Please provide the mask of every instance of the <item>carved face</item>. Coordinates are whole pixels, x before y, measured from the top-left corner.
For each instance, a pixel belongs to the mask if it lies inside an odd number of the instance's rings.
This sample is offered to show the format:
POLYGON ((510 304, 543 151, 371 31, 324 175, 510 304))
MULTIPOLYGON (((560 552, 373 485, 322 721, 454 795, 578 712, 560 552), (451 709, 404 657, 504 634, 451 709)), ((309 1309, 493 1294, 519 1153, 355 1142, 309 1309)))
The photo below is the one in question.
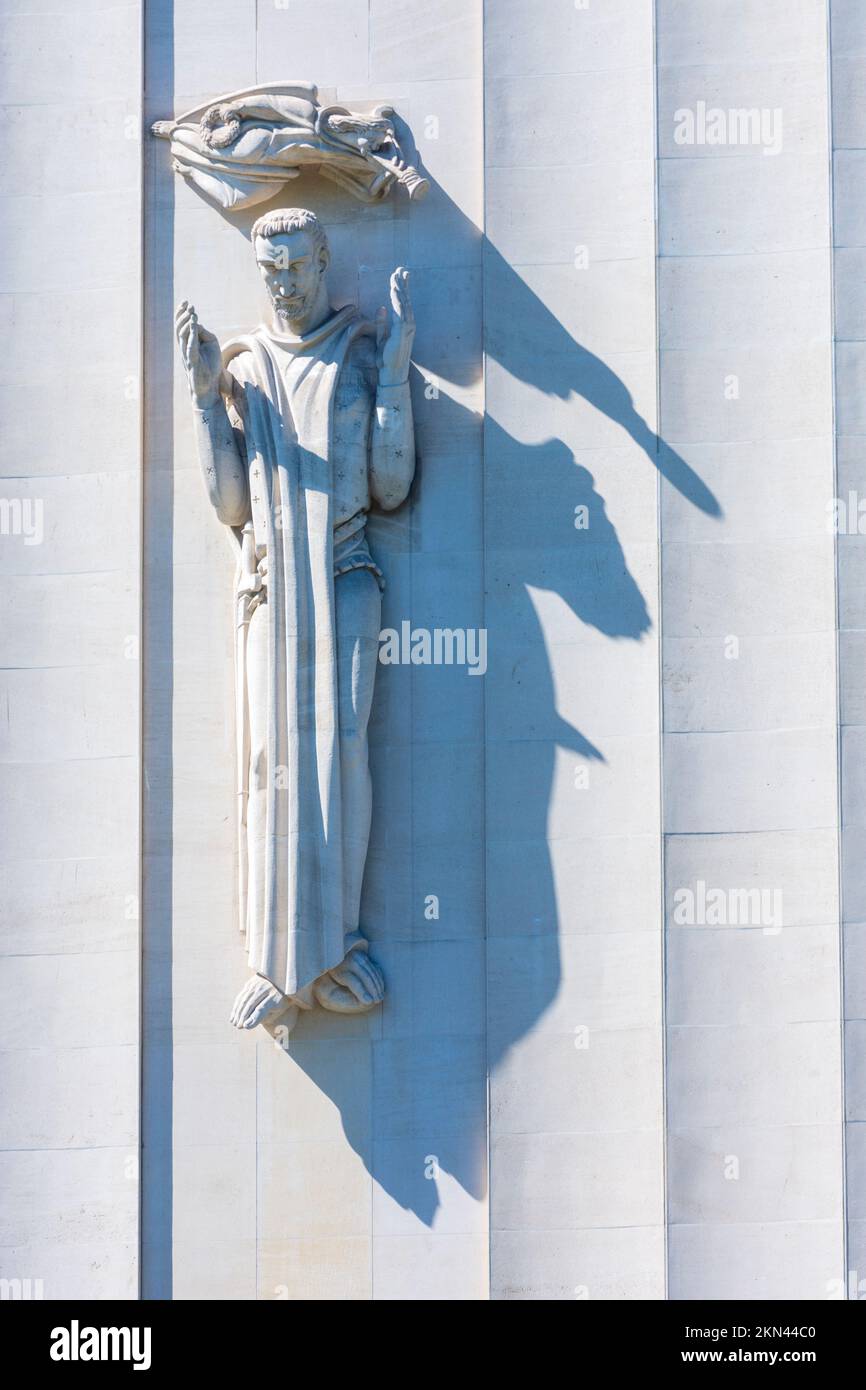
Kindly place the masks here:
POLYGON ((321 247, 317 253, 313 238, 308 231, 298 230, 265 238, 257 236, 255 246, 257 262, 275 311, 280 317, 292 321, 302 320, 313 310, 321 282, 328 264, 328 253, 321 247))

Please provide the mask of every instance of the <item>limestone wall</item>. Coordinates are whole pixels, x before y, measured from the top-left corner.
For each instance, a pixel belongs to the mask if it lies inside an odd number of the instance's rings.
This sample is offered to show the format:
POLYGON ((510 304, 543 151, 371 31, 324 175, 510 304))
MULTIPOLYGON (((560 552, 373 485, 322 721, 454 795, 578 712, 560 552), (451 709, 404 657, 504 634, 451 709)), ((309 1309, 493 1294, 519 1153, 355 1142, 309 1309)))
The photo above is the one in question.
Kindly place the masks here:
POLYGON ((3 6, 0 72, 3 123, 0 296, 3 325, 0 549, 2 734, 0 754, 2 953, 0 1023, 0 1277, 31 1283, 32 1296, 135 1296, 138 1273, 139 1011, 138 1007, 141 447, 140 442, 140 7, 72 0, 57 14, 38 2, 3 6))
POLYGON ((75 1, 62 21, 34 0, 3 15, 4 187, 0 307, 8 319, 3 392, 2 765, 1 1276, 43 1279, 46 1295, 243 1299, 672 1299, 856 1297, 864 1270, 863 697, 861 478, 866 19, 848 0, 148 0, 144 8, 75 1), (368 206, 306 173, 273 201, 315 209, 332 240, 334 294, 375 313, 395 265, 410 265, 418 325, 412 380, 420 465, 409 504, 370 523, 372 548, 387 577, 383 626, 487 630, 487 673, 456 666, 381 666, 372 723, 374 824, 361 919, 389 983, 385 1007, 367 1016, 305 1015, 286 1045, 231 1029, 227 1014, 246 968, 236 926, 230 546, 204 495, 171 319, 181 297, 221 339, 252 326, 265 311, 245 214, 220 215, 170 170, 167 146, 138 128, 227 91, 290 77, 317 81, 324 101, 393 104, 412 132, 431 195, 368 206), (39 544, 24 532, 42 514, 39 544))

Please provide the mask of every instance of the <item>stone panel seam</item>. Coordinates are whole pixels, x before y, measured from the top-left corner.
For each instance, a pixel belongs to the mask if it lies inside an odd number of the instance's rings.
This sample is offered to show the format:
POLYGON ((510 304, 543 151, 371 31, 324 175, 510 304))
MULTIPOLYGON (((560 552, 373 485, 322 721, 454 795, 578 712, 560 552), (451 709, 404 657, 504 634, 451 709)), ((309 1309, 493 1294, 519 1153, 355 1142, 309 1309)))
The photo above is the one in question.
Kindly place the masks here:
POLYGON ((146 162, 144 155, 145 126, 146 42, 146 0, 140 0, 139 9, 139 247, 138 302, 139 332, 138 406, 139 412, 138 464, 139 500, 138 539, 139 594, 138 603, 139 626, 138 717, 138 796, 137 857, 138 928, 137 933, 138 1068, 137 1127, 137 1161, 136 1300, 141 1301, 143 1273, 143 1206, 144 1022, 143 971, 144 949, 143 924, 144 878, 144 640, 144 605, 145 583, 144 519, 145 495, 144 489, 145 433, 145 350, 146 310, 144 277, 146 162))
MULTIPOLYGON (((669 1299, 669 1225, 668 1172, 667 1023, 666 1010, 667 992, 666 856, 664 785, 664 715, 662 493, 662 478, 657 468, 656 479, 656 589, 658 672, 658 770, 660 897, 660 979, 661 1079, 662 1208, 663 1231, 663 1300, 669 1299)), ((657 0, 653 0, 651 53, 653 65, 652 97, 653 143, 654 297, 655 419, 657 451, 661 427, 661 328, 659 316, 659 167, 660 163, 658 121, 658 27, 657 0)))
MULTIPOLYGON (((836 790, 837 812, 836 851, 837 877, 839 1021, 840 1041, 840 1092, 842 1228, 843 1276, 845 1280, 845 1299, 850 1297, 847 1274, 848 1266, 848 1181, 846 1102, 846 1046, 844 916, 843 893, 842 786, 843 769, 841 732, 842 726, 840 614, 839 605, 839 555, 838 534, 834 533, 833 538, 836 728, 836 790)), ((826 0, 826 107, 828 154, 828 194, 830 302, 829 306, 831 347, 830 362, 831 384, 832 474, 833 496, 839 496, 838 463, 835 272, 836 268, 833 94, 832 0, 826 0)))

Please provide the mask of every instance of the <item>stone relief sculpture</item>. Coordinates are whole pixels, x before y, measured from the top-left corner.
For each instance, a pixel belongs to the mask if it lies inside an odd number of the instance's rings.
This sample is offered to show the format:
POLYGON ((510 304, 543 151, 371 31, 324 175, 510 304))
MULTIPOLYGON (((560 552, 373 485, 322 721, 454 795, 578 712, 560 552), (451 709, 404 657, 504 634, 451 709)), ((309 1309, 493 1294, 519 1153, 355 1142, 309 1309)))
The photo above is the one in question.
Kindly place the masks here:
POLYGON ((378 106, 372 116, 353 113, 340 105, 319 106, 316 85, 308 83, 278 83, 229 94, 205 107, 197 107, 174 120, 155 122, 152 133, 170 140, 174 169, 219 208, 237 210, 267 201, 304 168, 313 167, 366 203, 383 199, 397 183, 406 188, 411 198, 422 198, 430 185, 405 159, 396 135, 392 107, 378 106))
POLYGON ((371 502, 390 510, 405 500, 414 475, 415 451, 408 373, 415 329, 406 269, 398 268, 390 278, 390 312, 381 308, 374 326, 351 307, 333 309, 327 292, 328 244, 324 230, 312 211, 294 208, 268 212, 252 226, 253 250, 271 302, 271 322, 222 346, 186 300, 176 312, 176 332, 192 398, 197 446, 208 497, 238 547, 236 662, 240 927, 245 936, 251 976, 235 1000, 230 1020, 241 1029, 266 1021, 295 1023, 298 1010, 320 1005, 336 1012, 363 1012, 383 999, 384 981, 359 927, 360 898, 372 815, 367 730, 378 659, 382 576, 368 549, 365 528, 371 502))

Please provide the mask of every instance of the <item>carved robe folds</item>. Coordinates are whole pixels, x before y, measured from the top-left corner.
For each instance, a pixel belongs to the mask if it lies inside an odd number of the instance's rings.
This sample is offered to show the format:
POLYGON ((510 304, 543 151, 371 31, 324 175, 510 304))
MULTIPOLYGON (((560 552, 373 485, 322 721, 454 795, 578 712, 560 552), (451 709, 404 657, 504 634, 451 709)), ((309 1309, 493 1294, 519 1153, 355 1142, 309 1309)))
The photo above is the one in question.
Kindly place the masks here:
POLYGON ((352 828, 344 826, 341 802, 339 705, 334 579, 335 568, 364 566, 379 575, 366 547, 367 455, 374 383, 366 402, 367 435, 361 440, 363 479, 348 499, 335 488, 335 405, 340 374, 350 355, 356 359, 370 329, 347 307, 300 339, 262 327, 226 345, 223 357, 232 383, 231 417, 241 440, 249 481, 250 521, 234 530, 239 549, 237 589, 237 713, 241 929, 246 933, 250 967, 288 996, 295 996, 341 962, 358 937, 351 937, 357 905, 344 902, 344 846, 352 828), (263 834, 249 835, 251 711, 265 727, 254 778, 267 799, 263 834), (265 642, 266 656, 249 661, 251 624, 257 624, 256 643, 265 642), (359 501, 354 517, 342 515, 359 501))

